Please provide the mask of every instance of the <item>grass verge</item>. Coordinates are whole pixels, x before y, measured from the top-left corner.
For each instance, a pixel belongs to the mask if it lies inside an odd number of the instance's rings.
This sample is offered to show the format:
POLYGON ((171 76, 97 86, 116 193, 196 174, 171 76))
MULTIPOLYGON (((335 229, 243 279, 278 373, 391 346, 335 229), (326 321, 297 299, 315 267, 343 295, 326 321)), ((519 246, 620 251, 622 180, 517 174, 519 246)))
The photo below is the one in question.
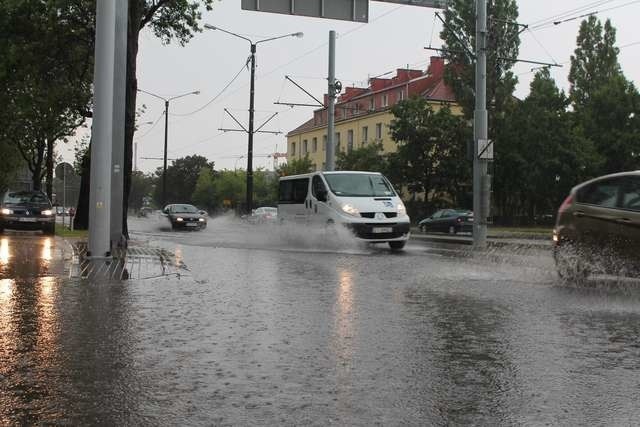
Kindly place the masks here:
POLYGON ((55 233, 57 236, 65 238, 71 238, 86 239, 88 236, 88 230, 71 230, 59 224, 56 224, 55 233))

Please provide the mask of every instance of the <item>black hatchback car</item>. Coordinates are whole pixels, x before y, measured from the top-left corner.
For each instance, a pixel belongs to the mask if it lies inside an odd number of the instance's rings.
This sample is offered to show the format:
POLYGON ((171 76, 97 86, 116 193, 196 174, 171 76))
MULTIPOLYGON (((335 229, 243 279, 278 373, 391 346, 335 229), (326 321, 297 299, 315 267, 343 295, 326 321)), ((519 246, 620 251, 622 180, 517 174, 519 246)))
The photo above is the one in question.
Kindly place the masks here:
POLYGON ((4 196, 0 204, 0 233, 5 229, 28 230, 42 230, 44 234, 51 235, 55 233, 55 211, 47 196, 43 192, 37 191, 8 191, 4 196))
POLYGON ((419 230, 425 232, 448 232, 449 234, 453 234, 461 232, 472 232, 473 224, 473 215, 472 211, 451 209, 444 209, 436 212, 432 215, 420 221, 418 224, 419 230))
POLYGON ((168 219, 171 225, 172 229, 191 229, 198 230, 206 228, 207 224, 207 219, 205 213, 194 206, 189 204, 169 204, 161 211, 168 219))
POLYGON ((611 274, 640 277, 640 171, 614 174, 600 177, 576 186, 562 204, 559 209, 553 236, 554 246, 554 256, 559 274, 562 278, 573 281, 583 279, 592 273, 611 274))

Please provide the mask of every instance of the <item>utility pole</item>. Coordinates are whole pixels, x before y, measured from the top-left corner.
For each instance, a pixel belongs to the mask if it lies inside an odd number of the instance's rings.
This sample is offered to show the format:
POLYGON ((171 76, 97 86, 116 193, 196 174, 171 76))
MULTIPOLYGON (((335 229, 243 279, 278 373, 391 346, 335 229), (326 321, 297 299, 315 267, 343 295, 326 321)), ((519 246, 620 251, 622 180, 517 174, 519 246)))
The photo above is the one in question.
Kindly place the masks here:
POLYGON ((168 139, 168 128, 169 100, 165 100, 165 118, 164 151, 162 183, 162 190, 161 209, 165 207, 166 202, 167 182, 167 161, 168 139))
POLYGON ((335 168, 335 106, 336 92, 335 69, 335 48, 336 34, 334 30, 329 31, 329 49, 328 72, 328 82, 327 131, 327 136, 325 169, 332 172, 335 168))
POLYGON ((91 169, 90 186, 89 232, 87 257, 97 259, 111 256, 110 235, 111 172, 112 164, 113 109, 115 40, 116 16, 116 3, 111 0, 98 0, 96 8, 96 29, 94 79, 94 107, 92 131, 93 141, 91 145, 91 156, 93 160, 91 169))
POLYGON ((486 98, 487 28, 487 0, 476 0, 476 65, 475 88, 474 137, 473 178, 473 208, 474 214, 473 237, 473 245, 477 250, 486 248, 487 232, 487 219, 489 215, 490 197, 490 180, 487 173, 488 165, 488 159, 485 153, 489 147, 488 134, 488 116, 486 106, 486 98))
POLYGON ((255 63, 256 43, 251 42, 251 57, 250 96, 249 113, 248 136, 247 172, 246 175, 246 213, 251 213, 253 202, 253 148, 254 126, 254 115, 255 93, 255 63))

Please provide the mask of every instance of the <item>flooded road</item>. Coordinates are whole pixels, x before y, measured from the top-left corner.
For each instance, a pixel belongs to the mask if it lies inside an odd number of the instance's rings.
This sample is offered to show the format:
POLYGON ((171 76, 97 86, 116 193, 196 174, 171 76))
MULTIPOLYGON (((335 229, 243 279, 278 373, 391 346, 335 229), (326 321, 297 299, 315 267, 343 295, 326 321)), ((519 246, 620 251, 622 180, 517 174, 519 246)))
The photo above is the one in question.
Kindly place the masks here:
POLYGON ((392 253, 385 247, 360 247, 341 234, 330 236, 306 230, 244 224, 229 218, 212 219, 202 232, 171 232, 161 219, 132 219, 133 238, 173 252, 189 269, 189 275, 100 285, 69 280, 44 258, 54 259, 60 242, 47 245, 42 236, 1 237, 0 256, 0 425, 42 424, 173 425, 435 425, 458 424, 497 425, 634 425, 640 417, 640 293, 636 282, 615 283, 599 282, 588 288, 568 288, 557 281, 550 255, 541 250, 514 252, 504 248, 479 256, 454 248, 410 243, 404 252, 392 253))

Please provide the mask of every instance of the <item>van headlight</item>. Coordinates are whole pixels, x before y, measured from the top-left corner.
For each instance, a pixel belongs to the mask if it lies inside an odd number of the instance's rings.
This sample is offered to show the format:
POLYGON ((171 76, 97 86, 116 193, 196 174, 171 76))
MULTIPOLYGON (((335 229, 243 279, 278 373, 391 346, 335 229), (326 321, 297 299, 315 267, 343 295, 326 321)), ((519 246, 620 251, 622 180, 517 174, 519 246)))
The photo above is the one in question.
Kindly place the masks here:
POLYGON ((53 211, 51 210, 45 210, 41 211, 41 214, 45 216, 49 216, 53 215, 53 211))
POLYGON ((346 213, 353 216, 359 217, 361 215, 360 214, 357 208, 350 204, 344 204, 346 205, 342 205, 342 210, 346 213))
POLYGON ((5 215, 9 215, 13 214, 13 211, 11 209, 3 208, 1 211, 2 214, 5 215))
POLYGON ((397 206, 397 213, 399 217, 402 217, 407 215, 406 208, 402 202, 399 202, 397 206))

